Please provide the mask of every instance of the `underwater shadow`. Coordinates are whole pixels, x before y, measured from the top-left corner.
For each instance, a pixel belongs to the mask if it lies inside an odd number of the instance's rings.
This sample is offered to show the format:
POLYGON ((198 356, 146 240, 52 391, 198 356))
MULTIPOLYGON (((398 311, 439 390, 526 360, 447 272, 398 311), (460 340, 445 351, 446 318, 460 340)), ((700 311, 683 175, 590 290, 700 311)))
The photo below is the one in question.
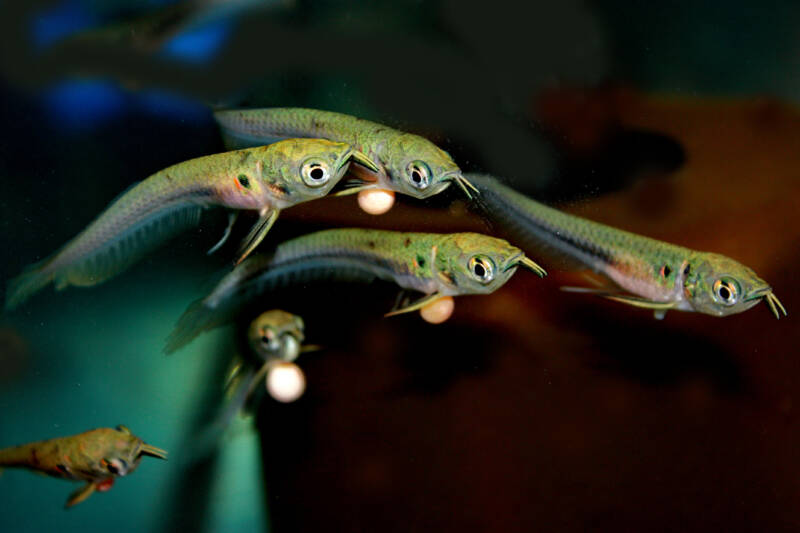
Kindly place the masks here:
POLYGON ((407 321, 403 325, 397 324, 403 338, 413 339, 406 350, 402 351, 397 358, 399 370, 403 375, 401 382, 387 393, 391 397, 406 395, 410 393, 429 395, 440 394, 465 377, 487 374, 495 366, 492 343, 493 338, 488 328, 481 328, 466 324, 447 323, 434 326, 407 321))
POLYGON ((564 316, 564 321, 573 324, 575 329, 592 338, 593 358, 585 363, 598 371, 621 376, 651 386, 674 386, 690 378, 700 378, 708 382, 721 393, 737 395, 747 393, 749 386, 741 367, 727 350, 709 338, 672 328, 665 328, 663 322, 654 320, 631 320, 624 316, 613 313, 599 313, 593 309, 577 307, 568 309, 569 317, 564 316))

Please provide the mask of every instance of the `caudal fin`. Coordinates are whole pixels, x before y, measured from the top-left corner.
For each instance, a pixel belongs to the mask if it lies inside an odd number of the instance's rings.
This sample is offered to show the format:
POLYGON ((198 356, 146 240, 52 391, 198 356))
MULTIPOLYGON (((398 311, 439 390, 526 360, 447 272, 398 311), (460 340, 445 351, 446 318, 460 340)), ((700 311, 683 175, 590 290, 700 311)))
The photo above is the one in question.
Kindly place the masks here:
POLYGON ((171 354, 189 343, 204 331, 212 329, 218 325, 214 309, 206 306, 204 300, 197 300, 190 305, 179 319, 171 334, 168 336, 164 350, 165 354, 171 354))
POLYGON ((10 280, 7 285, 5 305, 5 310, 8 311, 12 310, 21 304, 34 294, 54 281, 54 273, 47 269, 48 261, 43 261, 29 266, 18 276, 10 280))

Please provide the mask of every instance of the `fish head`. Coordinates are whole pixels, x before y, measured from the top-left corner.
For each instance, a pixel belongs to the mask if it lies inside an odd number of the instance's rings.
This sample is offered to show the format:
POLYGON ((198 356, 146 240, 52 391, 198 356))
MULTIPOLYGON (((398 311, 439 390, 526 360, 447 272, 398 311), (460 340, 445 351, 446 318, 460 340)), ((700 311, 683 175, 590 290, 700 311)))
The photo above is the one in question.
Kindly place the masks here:
POLYGON ((347 171, 352 161, 359 162, 371 170, 379 169, 366 155, 354 149, 348 144, 319 139, 288 139, 268 146, 264 153, 264 159, 260 167, 259 179, 263 193, 262 202, 270 207, 285 208, 306 201, 324 197, 340 181, 347 171))
POLYGON ((382 153, 382 157, 391 188, 397 192, 421 199, 427 198, 443 191, 453 182, 457 182, 463 187, 464 179, 460 169, 448 154, 423 137, 411 134, 403 134, 395 137, 389 142, 382 153))
POLYGON ((271 310, 261 314, 251 322, 248 331, 248 340, 251 347, 258 356, 264 360, 279 359, 286 361, 294 361, 299 354, 301 346, 304 340, 304 323, 301 317, 281 310, 271 310))
POLYGON ((95 478, 112 477, 121 477, 135 471, 144 455, 165 459, 168 452, 147 444, 131 433, 127 427, 121 425, 114 428, 103 428, 87 433, 87 440, 82 446, 95 461, 91 467, 95 478))
POLYGON ((445 286, 439 291, 443 294, 489 294, 505 284, 515 272, 518 266, 523 264, 524 253, 504 240, 476 233, 457 233, 449 236, 444 240, 436 251, 435 264, 439 280, 445 286))
POLYGON ((708 253, 700 255, 689 262, 685 271, 684 296, 695 311, 715 316, 726 316, 746 311, 764 300, 769 306, 776 318, 780 318, 779 309, 786 315, 785 310, 773 293, 772 288, 751 269, 734 260, 719 254, 708 253))

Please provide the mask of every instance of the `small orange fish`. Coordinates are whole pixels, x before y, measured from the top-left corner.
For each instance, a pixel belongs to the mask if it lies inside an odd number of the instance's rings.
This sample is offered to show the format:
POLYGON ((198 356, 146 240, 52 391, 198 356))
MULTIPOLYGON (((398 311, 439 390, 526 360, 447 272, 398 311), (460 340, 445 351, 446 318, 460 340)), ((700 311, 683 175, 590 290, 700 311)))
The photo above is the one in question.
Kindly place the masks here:
POLYGON ((138 466, 142 456, 146 455, 163 459, 167 459, 167 451, 147 444, 131 433, 127 427, 121 425, 116 428, 99 428, 76 435, 51 439, 7 448, 0 450, 0 467, 13 467, 26 468, 57 478, 87 481, 86 485, 73 492, 68 499, 65 506, 70 507, 83 501, 96 491, 103 492, 111 489, 116 477, 124 476, 134 471, 138 466))

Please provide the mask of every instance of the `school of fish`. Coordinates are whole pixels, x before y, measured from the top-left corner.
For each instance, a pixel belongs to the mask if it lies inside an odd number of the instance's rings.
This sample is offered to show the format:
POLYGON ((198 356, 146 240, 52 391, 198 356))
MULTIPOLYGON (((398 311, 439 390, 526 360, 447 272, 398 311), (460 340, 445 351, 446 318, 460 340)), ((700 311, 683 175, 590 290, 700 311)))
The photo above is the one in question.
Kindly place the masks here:
MULTIPOLYGON (((214 206, 230 210, 228 227, 210 254, 226 243, 240 210, 256 211, 258 218, 232 259, 233 269, 205 296, 191 304, 178 321, 164 348, 167 353, 175 352, 202 333, 247 316, 257 316, 247 328, 247 354, 237 357, 226 382, 232 398, 207 434, 216 437, 235 414, 243 410, 266 375, 277 364, 291 363, 303 352, 319 348, 305 345, 305 325, 301 316, 270 307, 269 292, 321 283, 388 281, 404 290, 422 294, 416 301, 399 303, 386 317, 420 310, 444 297, 489 294, 501 288, 521 266, 544 278, 546 271, 529 256, 541 258, 552 267, 592 272, 603 286, 564 289, 595 294, 617 302, 652 310, 659 319, 669 310, 693 311, 719 317, 742 312, 764 301, 777 319, 788 314, 769 284, 744 265, 723 255, 692 250, 593 222, 544 205, 516 191, 492 176, 464 174, 450 155, 425 138, 340 113, 298 107, 217 111, 215 115, 230 151, 175 164, 152 175, 123 193, 80 233, 50 257, 31 266, 7 285, 5 309, 12 310, 52 282, 57 290, 70 286, 93 286, 110 279, 165 242, 199 223, 201 211, 214 206), (440 193, 454 183, 508 239, 474 233, 413 233, 366 229, 327 229, 295 238, 252 256, 283 209, 324 197, 381 188, 423 200, 440 193)), ((68 508, 96 493, 110 489, 115 479, 135 471, 143 455, 166 459, 167 452, 143 442, 122 425, 0 450, 0 467, 22 467, 59 478, 87 482, 67 499, 68 508)))

